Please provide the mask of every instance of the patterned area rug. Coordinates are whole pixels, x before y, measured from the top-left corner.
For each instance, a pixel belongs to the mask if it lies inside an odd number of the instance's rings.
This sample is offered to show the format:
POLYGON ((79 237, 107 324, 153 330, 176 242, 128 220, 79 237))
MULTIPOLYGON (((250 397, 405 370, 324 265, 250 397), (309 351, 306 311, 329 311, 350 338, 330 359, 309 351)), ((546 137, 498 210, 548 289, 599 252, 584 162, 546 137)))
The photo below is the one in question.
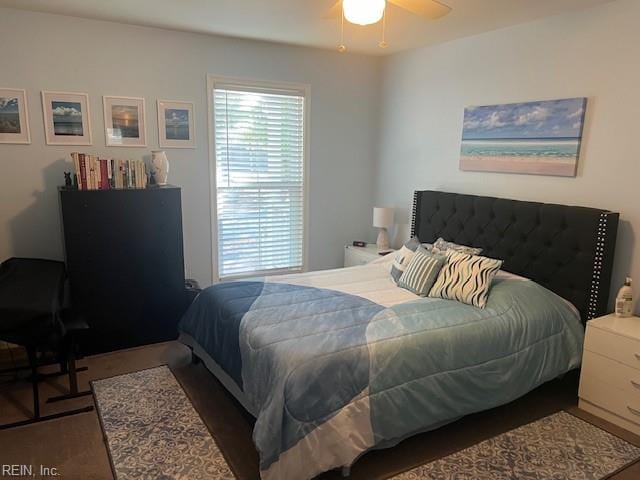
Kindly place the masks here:
POLYGON ((560 412, 485 441, 461 451, 393 477, 394 480, 514 480, 519 479, 534 480, 601 480, 634 462, 640 457, 640 449, 566 412, 560 412))
POLYGON ((117 480, 139 480, 143 479, 174 480, 226 480, 235 478, 230 468, 208 430, 183 390, 167 366, 159 367, 91 382, 103 430, 105 434, 114 474, 117 480))

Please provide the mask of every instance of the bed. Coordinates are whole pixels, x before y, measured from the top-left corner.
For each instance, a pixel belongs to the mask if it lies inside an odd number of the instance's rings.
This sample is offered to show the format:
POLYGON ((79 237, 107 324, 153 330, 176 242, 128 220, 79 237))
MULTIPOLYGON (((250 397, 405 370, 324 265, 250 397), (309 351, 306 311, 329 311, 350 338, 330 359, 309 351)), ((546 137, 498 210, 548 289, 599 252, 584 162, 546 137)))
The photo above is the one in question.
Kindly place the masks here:
POLYGON ((384 257, 364 266, 217 284, 205 290, 197 297, 180 323, 180 338, 255 418, 254 441, 259 453, 262 479, 307 479, 334 468, 351 466, 365 451, 391 446, 416 433, 431 430, 469 414, 502 405, 579 366, 583 339, 583 322, 606 311, 618 220, 617 213, 588 208, 545 204, 433 191, 415 191, 412 215, 412 233, 425 243, 440 237, 461 244, 483 248, 483 255, 504 260, 503 270, 494 279, 486 308, 481 309, 448 300, 419 297, 397 286, 389 274, 391 257, 384 257))

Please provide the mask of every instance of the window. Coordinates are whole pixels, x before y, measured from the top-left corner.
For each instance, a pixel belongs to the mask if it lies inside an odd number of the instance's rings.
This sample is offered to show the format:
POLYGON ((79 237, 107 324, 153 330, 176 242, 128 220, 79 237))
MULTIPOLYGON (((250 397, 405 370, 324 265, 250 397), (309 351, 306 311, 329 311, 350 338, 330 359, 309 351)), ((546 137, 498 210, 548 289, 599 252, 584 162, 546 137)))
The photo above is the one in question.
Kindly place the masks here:
POLYGON ((215 175, 217 252, 217 272, 219 278, 266 273, 302 271, 304 267, 305 221, 305 89, 274 88, 213 81, 213 109, 216 177, 215 175))

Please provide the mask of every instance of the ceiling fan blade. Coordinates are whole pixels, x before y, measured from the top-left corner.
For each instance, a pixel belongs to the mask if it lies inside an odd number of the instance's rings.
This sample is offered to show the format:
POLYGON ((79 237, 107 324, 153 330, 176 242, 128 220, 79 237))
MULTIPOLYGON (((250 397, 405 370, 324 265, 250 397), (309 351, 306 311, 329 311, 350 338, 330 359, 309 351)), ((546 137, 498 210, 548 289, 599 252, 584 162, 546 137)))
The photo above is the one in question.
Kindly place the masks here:
POLYGON ((416 14, 433 20, 440 18, 448 14, 452 9, 448 6, 436 0, 388 0, 388 2, 416 14))
POLYGON ((323 17, 326 19, 334 19, 338 18, 341 14, 342 10, 342 0, 338 0, 328 11, 327 14, 323 17))

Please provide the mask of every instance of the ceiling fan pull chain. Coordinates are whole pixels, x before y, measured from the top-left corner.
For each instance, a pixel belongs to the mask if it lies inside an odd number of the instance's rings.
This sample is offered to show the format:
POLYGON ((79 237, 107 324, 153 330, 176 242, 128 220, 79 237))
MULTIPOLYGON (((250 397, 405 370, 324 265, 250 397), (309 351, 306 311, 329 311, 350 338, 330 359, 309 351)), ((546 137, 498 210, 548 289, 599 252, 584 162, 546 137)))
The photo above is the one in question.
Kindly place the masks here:
POLYGON ((345 44, 344 43, 344 20, 345 22, 344 8, 342 8, 341 11, 341 35, 340 44, 338 47, 338 52, 343 53, 345 53, 347 49, 345 44))
POLYGON ((383 14, 382 23, 382 39, 378 44, 380 48, 385 49, 388 47, 388 43, 386 41, 386 21, 387 11, 386 7, 383 14))

